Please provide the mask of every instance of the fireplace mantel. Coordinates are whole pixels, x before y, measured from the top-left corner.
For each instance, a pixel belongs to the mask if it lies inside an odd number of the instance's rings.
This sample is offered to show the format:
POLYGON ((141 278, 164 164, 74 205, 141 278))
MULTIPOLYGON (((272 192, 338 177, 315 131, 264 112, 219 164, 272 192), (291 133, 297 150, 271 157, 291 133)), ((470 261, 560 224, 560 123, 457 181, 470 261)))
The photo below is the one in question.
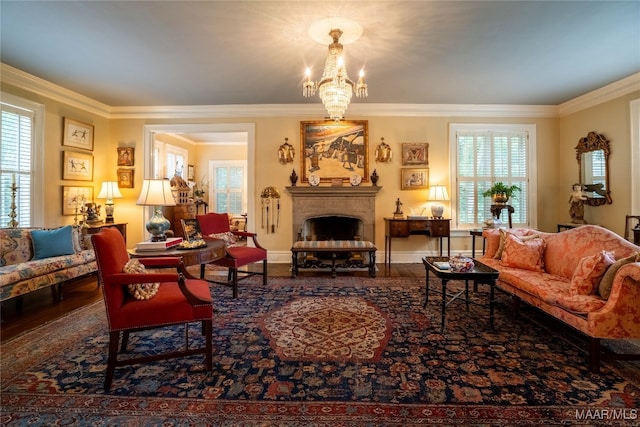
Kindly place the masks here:
POLYGON ((327 197, 327 195, 334 196, 374 196, 379 192, 382 187, 380 186, 319 186, 315 187, 309 186, 289 186, 285 188, 293 195, 291 196, 323 197, 327 197))
POLYGON ((292 198, 292 229, 294 240, 300 235, 306 219, 321 216, 347 216, 360 219, 363 223, 363 239, 374 242, 375 236, 375 197, 382 187, 378 186, 319 186, 315 187, 307 186, 290 186, 286 188, 292 198))

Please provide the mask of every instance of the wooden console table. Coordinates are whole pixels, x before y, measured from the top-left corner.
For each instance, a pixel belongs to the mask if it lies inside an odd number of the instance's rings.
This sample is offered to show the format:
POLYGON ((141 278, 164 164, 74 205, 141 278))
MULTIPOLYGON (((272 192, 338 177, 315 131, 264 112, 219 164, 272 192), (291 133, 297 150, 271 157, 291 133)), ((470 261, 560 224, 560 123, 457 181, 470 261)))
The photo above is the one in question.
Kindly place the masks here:
POLYGON ((450 256, 450 219, 434 219, 430 218, 418 219, 413 218, 409 219, 384 218, 385 222, 385 268, 391 264, 391 242, 393 238, 406 238, 412 235, 422 235, 439 238, 440 242, 439 251, 442 257, 443 248, 442 241, 446 236, 447 242, 448 255, 450 256))

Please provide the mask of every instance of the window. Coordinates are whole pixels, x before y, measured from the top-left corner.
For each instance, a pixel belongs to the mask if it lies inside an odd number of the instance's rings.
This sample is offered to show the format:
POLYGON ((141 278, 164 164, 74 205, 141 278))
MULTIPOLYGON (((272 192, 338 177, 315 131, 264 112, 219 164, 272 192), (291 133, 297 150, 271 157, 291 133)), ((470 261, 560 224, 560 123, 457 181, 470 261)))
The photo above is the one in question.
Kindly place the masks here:
POLYGON ((246 161, 212 161, 210 164, 210 180, 213 189, 210 194, 213 208, 212 210, 219 213, 226 212, 233 215, 240 215, 246 212, 247 203, 246 188, 246 161))
POLYGON ((12 193, 9 189, 15 181, 17 188, 15 202, 16 221, 20 227, 29 227, 42 224, 42 128, 43 106, 3 93, 0 105, 1 112, 0 155, 0 185, 2 189, 0 193, 0 226, 6 226, 11 219, 9 216, 12 210, 12 193))
MULTIPOLYGON (((495 183, 501 181, 508 185, 516 184, 522 190, 508 201, 515 211, 512 217, 514 226, 531 226, 532 211, 530 201, 534 192, 531 187, 533 169, 528 166, 534 164, 535 126, 530 125, 451 125, 450 131, 452 168, 451 175, 456 180, 452 185, 452 212, 457 228, 467 229, 481 227, 484 221, 490 217, 491 198, 481 195, 495 183)), ((506 222, 507 214, 505 210, 500 218, 506 222)))
POLYGON ((188 151, 179 147, 159 141, 155 141, 154 158, 154 178, 157 179, 167 178, 172 179, 176 174, 186 180, 186 176, 185 165, 187 164, 188 156, 188 151))

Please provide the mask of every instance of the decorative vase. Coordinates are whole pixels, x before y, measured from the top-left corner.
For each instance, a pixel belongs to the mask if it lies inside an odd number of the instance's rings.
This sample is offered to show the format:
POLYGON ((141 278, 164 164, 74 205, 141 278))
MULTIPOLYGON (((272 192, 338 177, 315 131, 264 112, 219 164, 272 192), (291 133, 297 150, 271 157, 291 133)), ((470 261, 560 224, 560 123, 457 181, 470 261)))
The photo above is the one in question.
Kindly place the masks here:
POLYGON ((474 268, 474 261, 470 258, 459 255, 458 256, 454 256, 450 258, 449 263, 452 271, 457 272, 471 272, 474 268))
POLYGON ((371 176, 370 177, 371 181, 373 186, 377 186, 377 183, 379 179, 379 177, 375 168, 371 176))
POLYGON ((497 193, 492 195, 492 199, 494 204, 501 205, 506 205, 508 201, 509 198, 506 193, 497 193))
POLYGON ((296 185, 298 178, 297 173, 296 175, 295 169, 293 169, 291 174, 290 177, 289 176, 292 186, 296 186, 296 185))

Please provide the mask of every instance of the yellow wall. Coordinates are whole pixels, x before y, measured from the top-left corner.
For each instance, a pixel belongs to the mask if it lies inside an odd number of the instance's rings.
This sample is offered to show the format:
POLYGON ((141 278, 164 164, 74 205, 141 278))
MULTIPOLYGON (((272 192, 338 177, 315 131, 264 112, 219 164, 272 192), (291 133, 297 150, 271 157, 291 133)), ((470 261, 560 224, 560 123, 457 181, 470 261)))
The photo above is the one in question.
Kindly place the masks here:
MULTIPOLYGON (((535 124, 537 128, 538 214, 537 223, 539 230, 555 231, 556 223, 568 221, 568 198, 571 184, 577 179, 577 165, 574 148, 579 138, 594 130, 604 134, 613 142, 610 162, 613 205, 586 208, 587 219, 621 233, 625 214, 630 209, 628 189, 630 178, 629 147, 629 100, 639 97, 638 92, 562 118, 540 119, 536 118, 412 117, 348 117, 354 120, 369 120, 369 173, 376 169, 380 178, 378 185, 382 187, 376 200, 376 245, 382 249, 384 242, 384 218, 393 215, 396 198, 400 197, 406 214, 410 207, 425 206, 425 190, 404 191, 400 190, 401 146, 402 142, 429 142, 430 182, 444 184, 450 189, 448 128, 451 123, 510 123, 535 124), (374 159, 374 151, 382 136, 392 148, 395 156, 390 164, 377 164, 374 159)), ((278 117, 218 119, 106 119, 4 84, 2 90, 45 105, 46 117, 45 179, 47 183, 45 226, 55 226, 73 222, 73 217, 61 216, 61 185, 84 185, 84 183, 61 180, 62 118, 67 117, 95 125, 94 164, 94 190, 96 195, 100 181, 115 179, 117 146, 133 146, 136 150, 134 189, 121 189, 125 199, 116 200, 115 220, 128 222, 128 246, 144 238, 145 212, 135 204, 143 177, 143 126, 148 124, 255 123, 256 135, 255 165, 255 192, 252 196, 257 210, 249 213, 260 227, 260 190, 269 185, 279 188, 282 193, 280 227, 276 234, 268 234, 258 228, 261 243, 272 251, 285 253, 289 249, 294 237, 291 227, 291 200, 285 188, 290 185, 289 176, 294 168, 300 176, 300 121, 320 119, 316 117, 278 117), (277 151, 286 136, 296 149, 294 164, 283 165, 278 162, 277 151)), ((222 154, 211 151, 207 145, 188 147, 195 168, 196 182, 206 175, 209 159, 233 158, 232 149, 222 154)), ((407 240, 394 240, 394 251, 424 251, 437 249, 436 241, 414 236, 407 240)), ((466 232, 452 239, 453 251, 470 250, 470 238, 466 232)), ((445 203, 445 216, 449 216, 450 206, 445 203)))
POLYGON ((623 236, 625 215, 631 214, 631 169, 630 112, 629 105, 630 101, 640 98, 640 90, 630 94, 578 112, 560 119, 559 148, 559 168, 560 174, 557 187, 554 191, 565 196, 557 201, 558 205, 556 212, 556 217, 569 219, 569 205, 568 201, 572 183, 577 182, 578 178, 578 167, 575 148, 580 138, 584 137, 591 131, 603 134, 610 142, 611 151, 609 161, 610 180, 612 204, 594 207, 585 205, 585 219, 590 223, 601 225, 623 236))

